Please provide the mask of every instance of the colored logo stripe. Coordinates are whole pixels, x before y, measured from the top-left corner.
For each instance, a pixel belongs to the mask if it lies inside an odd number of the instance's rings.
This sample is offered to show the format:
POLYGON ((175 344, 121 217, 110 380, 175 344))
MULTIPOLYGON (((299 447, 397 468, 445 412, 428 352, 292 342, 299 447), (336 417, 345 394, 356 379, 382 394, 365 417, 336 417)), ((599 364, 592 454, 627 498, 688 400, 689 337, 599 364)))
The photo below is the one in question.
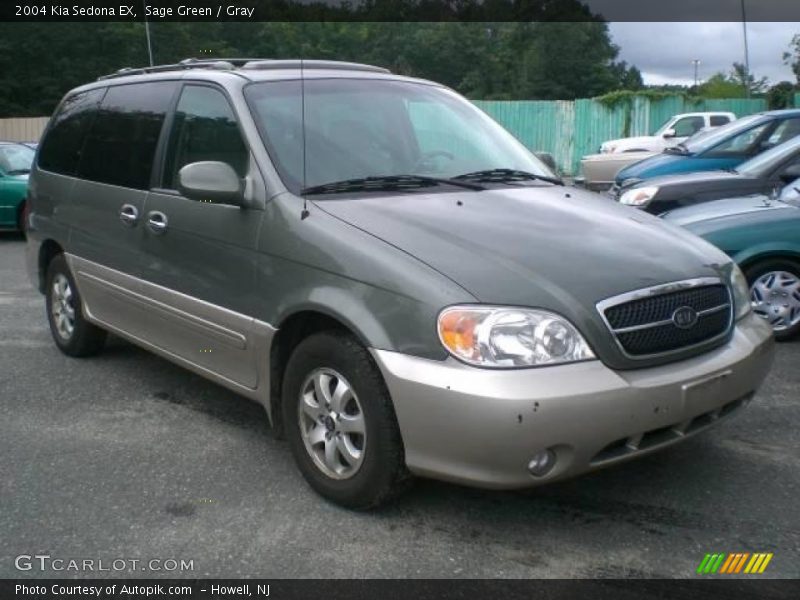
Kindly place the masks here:
POLYGON ((748 574, 759 574, 764 572, 768 564, 773 557, 773 553, 708 553, 704 557, 697 569, 697 574, 737 574, 741 573, 748 574))

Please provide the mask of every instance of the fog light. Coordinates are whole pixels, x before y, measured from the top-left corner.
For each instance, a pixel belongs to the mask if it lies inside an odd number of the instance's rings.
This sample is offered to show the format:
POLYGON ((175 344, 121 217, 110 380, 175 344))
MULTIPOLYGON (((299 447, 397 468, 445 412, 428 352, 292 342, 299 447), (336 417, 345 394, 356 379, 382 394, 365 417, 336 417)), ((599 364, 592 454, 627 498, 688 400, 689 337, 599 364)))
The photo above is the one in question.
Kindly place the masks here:
POLYGON ((551 471, 556 461, 556 454, 550 449, 546 449, 534 455, 528 464, 528 470, 531 475, 538 477, 544 476, 551 471))

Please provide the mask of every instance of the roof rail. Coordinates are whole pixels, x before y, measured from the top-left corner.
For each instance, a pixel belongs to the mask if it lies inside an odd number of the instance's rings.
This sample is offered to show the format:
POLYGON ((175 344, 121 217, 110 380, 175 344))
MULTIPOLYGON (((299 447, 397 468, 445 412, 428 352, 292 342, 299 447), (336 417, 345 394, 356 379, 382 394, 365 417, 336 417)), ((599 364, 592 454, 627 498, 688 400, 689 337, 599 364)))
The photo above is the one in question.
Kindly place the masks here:
POLYGON ((341 61, 306 59, 257 59, 242 65, 242 69, 251 70, 285 69, 290 68, 300 68, 302 62, 303 68, 312 69, 321 69, 363 71, 385 73, 390 73, 389 69, 371 65, 359 63, 341 61))
POLYGON ((236 68, 255 70, 300 68, 301 62, 304 68, 315 69, 340 69, 389 73, 390 71, 381 67, 357 63, 322 60, 278 59, 256 58, 219 58, 205 59, 187 58, 175 64, 158 65, 138 68, 124 67, 113 73, 98 77, 98 81, 133 75, 202 68, 220 70, 232 70, 236 68))
POLYGON ((246 64, 246 62, 253 59, 210 59, 212 60, 188 58, 176 64, 159 65, 137 68, 132 68, 128 67, 122 68, 111 74, 98 77, 97 81, 132 75, 173 71, 199 68, 221 70, 233 70, 237 65, 233 62, 244 61, 240 64, 246 64))

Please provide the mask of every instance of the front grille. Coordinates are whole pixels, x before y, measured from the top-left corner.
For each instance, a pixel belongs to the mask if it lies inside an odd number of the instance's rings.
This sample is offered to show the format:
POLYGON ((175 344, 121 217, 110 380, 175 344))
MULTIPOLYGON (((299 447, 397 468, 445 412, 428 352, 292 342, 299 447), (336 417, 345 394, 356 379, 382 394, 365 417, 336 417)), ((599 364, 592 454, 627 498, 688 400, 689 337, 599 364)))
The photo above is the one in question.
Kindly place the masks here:
POLYGON ((642 357, 674 352, 724 336, 731 326, 732 309, 730 295, 726 286, 720 283, 697 285, 687 282, 670 286, 680 288, 674 291, 659 292, 643 291, 653 294, 643 297, 637 292, 601 303, 601 312, 623 350, 631 357, 642 357), (689 307, 697 316, 696 323, 686 328, 678 327, 672 319, 677 309, 689 307))

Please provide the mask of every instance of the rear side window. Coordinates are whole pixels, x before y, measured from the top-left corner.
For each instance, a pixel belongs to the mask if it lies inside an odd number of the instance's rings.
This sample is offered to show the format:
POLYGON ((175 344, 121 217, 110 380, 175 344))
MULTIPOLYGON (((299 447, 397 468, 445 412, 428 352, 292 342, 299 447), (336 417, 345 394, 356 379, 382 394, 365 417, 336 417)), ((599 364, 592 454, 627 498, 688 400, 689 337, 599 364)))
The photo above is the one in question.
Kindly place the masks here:
POLYGON ((230 165, 241 178, 246 174, 249 160, 249 152, 243 140, 233 111, 225 95, 218 90, 204 86, 190 86, 184 88, 177 106, 169 141, 162 185, 168 189, 177 189, 178 172, 184 165, 201 161, 219 161, 230 165))
POLYGON ((67 175, 75 175, 84 142, 93 118, 96 114, 98 105, 105 92, 105 87, 71 95, 64 100, 59 111, 54 117, 42 142, 39 154, 38 163, 39 167, 45 170, 67 175))
POLYGON ((731 121, 728 116, 720 115, 715 115, 710 117, 710 126, 715 127, 724 125, 731 121))
POLYGON ((176 88, 177 82, 151 82, 110 87, 102 103, 90 130, 84 149, 78 171, 81 178, 103 183, 143 190, 149 189, 154 157, 162 127, 176 88))

